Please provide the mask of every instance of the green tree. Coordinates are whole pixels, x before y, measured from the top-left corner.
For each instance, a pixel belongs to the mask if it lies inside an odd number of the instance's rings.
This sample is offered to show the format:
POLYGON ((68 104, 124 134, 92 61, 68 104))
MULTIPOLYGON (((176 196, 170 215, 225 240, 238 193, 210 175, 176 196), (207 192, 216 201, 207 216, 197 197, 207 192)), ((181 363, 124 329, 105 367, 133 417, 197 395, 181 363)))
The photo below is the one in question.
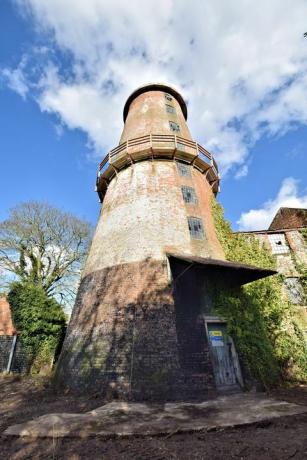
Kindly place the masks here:
POLYGON ((62 307, 56 300, 47 296, 42 286, 28 283, 12 282, 8 296, 8 300, 11 306, 14 324, 17 330, 20 334, 22 343, 27 355, 32 371, 39 371, 44 367, 50 368, 52 363, 57 349, 62 342, 65 330, 66 321, 66 317, 62 307))

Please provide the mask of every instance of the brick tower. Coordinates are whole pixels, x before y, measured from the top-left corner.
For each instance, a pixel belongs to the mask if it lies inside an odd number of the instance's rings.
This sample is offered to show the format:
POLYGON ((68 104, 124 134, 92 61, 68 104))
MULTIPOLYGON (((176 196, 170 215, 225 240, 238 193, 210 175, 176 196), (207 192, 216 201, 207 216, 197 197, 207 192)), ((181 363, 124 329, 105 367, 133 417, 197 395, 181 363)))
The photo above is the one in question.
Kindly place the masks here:
POLYGON ((224 283, 234 283, 234 270, 237 285, 265 275, 259 269, 227 263, 222 248, 217 238, 211 213, 211 198, 218 191, 219 177, 216 164, 211 154, 193 140, 187 125, 187 107, 181 95, 174 88, 161 84, 149 84, 132 92, 124 107, 124 127, 119 145, 108 153, 99 166, 97 190, 102 206, 99 220, 86 263, 56 374, 56 384, 78 391, 93 391, 136 399, 169 399, 203 397, 215 391, 217 386, 209 348, 208 331, 205 327, 204 314, 210 315, 211 304, 206 287, 213 279, 222 278, 224 283))

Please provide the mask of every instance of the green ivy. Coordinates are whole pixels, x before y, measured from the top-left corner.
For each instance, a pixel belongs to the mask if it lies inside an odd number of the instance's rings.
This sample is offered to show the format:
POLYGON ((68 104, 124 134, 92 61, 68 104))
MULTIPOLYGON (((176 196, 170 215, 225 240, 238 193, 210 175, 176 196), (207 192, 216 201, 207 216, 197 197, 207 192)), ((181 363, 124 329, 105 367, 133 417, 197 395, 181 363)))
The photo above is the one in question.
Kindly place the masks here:
MULTIPOLYGON (((304 344, 303 334, 293 318, 292 306, 286 299, 282 291, 283 279, 282 275, 274 275, 245 285, 240 288, 229 290, 216 289, 213 295, 215 311, 227 320, 228 333, 235 339, 238 352, 249 373, 266 387, 270 387, 277 384, 282 378, 307 380, 306 350, 304 344)), ((233 233, 229 222, 225 220, 222 207, 213 198, 212 205, 213 216, 218 238, 224 250, 227 260, 248 264, 265 268, 276 269, 276 261, 265 246, 259 242, 256 236, 237 233, 233 233)))
POLYGON ((305 245, 307 245, 307 229, 301 229, 300 232, 303 238, 305 245))
POLYGON ((63 339, 66 321, 66 317, 61 305, 56 302, 53 298, 47 296, 44 290, 41 286, 28 283, 15 282, 11 284, 8 296, 8 300, 11 306, 14 324, 20 335, 23 347, 26 352, 32 372, 40 372, 45 369, 50 369, 58 346, 63 339))
MULTIPOLYGON (((307 305, 307 268, 306 264, 303 263, 298 261, 294 256, 294 261, 295 267, 300 276, 300 283, 302 287, 303 292, 302 305, 307 305)), ((302 229, 301 228, 300 233, 302 235, 305 246, 306 248, 307 246, 307 229, 302 229)))

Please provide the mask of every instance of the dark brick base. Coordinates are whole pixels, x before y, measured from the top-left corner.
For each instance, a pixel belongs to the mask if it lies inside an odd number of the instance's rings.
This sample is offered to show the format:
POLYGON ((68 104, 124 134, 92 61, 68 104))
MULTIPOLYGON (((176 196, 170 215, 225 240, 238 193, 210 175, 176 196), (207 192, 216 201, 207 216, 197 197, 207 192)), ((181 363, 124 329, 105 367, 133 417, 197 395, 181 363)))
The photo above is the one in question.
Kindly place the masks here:
POLYGON ((206 365, 208 357, 205 349, 202 357, 199 349, 194 354, 194 363, 188 369, 185 365, 184 353, 178 339, 178 329, 172 287, 168 286, 167 267, 163 262, 148 260, 141 263, 133 263, 113 267, 92 273, 82 280, 56 372, 55 381, 58 388, 66 387, 78 392, 96 392, 106 396, 142 400, 167 400, 204 398, 212 394, 214 387, 212 369, 206 365))

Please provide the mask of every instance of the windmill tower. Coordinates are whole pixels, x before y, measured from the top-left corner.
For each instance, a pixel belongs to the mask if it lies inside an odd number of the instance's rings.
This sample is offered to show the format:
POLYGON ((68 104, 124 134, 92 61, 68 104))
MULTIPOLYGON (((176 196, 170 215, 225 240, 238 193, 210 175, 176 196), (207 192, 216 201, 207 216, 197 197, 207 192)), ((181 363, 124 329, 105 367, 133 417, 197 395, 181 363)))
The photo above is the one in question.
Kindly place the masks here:
POLYGON ((217 166, 211 154, 192 139, 187 123, 187 107, 181 95, 172 87, 161 84, 151 84, 139 88, 130 95, 124 107, 124 126, 119 145, 108 153, 99 166, 97 190, 102 206, 99 220, 89 253, 56 374, 57 384, 67 386, 76 391, 93 391, 138 399, 159 398, 167 399, 205 397, 216 390, 218 378, 213 365, 210 349, 210 330, 203 315, 210 317, 211 302, 206 287, 213 280, 222 277, 225 282, 235 282, 239 284, 264 276, 258 270, 226 262, 222 248, 217 238, 211 213, 211 199, 220 186, 217 166))

